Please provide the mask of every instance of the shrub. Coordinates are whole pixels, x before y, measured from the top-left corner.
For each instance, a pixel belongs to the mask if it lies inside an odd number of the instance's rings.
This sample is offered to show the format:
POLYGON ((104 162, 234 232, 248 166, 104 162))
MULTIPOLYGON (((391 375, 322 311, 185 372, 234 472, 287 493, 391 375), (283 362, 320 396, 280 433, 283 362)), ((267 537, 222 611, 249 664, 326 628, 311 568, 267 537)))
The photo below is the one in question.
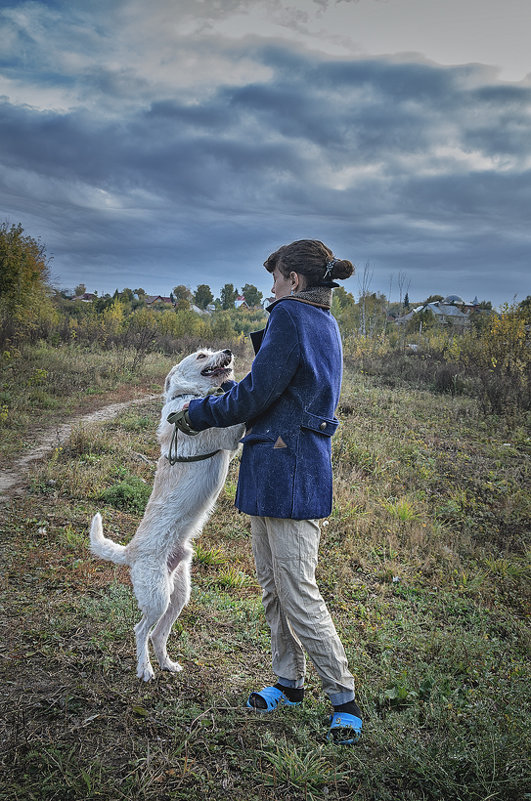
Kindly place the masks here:
POLYGON ((100 499, 116 508, 140 514, 143 513, 149 499, 151 492, 150 486, 145 483, 138 476, 127 476, 126 478, 108 488, 101 493, 100 499))
POLYGON ((472 374, 477 377, 480 390, 480 400, 484 410, 498 415, 530 410, 531 406, 531 351, 526 330, 525 320, 517 306, 505 305, 500 316, 492 316, 488 324, 482 330, 468 333, 463 339, 461 360, 472 374))

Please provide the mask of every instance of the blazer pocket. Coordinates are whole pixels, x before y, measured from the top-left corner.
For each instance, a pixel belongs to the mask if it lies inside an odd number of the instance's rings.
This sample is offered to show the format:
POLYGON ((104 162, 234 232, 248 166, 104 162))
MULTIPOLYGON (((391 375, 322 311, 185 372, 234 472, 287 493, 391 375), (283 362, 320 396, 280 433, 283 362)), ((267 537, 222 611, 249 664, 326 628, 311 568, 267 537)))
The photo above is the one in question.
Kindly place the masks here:
POLYGON ((243 444, 266 443, 266 442, 273 443, 275 442, 275 437, 264 434, 256 433, 249 433, 239 441, 243 444))
POLYGON ((301 428, 306 429, 331 437, 336 431, 339 425, 339 421, 336 417, 330 418, 314 414, 304 410, 302 417, 301 428))

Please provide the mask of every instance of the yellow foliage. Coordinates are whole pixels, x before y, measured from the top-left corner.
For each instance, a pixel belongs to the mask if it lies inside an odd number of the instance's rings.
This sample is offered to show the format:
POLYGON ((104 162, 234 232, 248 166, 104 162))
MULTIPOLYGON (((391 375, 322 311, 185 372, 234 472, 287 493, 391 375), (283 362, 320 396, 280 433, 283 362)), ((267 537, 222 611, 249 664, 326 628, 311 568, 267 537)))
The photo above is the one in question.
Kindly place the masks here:
POLYGON ((71 340, 74 341, 78 338, 79 332, 79 324, 78 320, 74 318, 70 318, 68 322, 68 326, 71 340))
POLYGON ((0 226, 0 294, 2 310, 20 316, 22 322, 26 322, 25 311, 33 305, 36 295, 42 300, 45 295, 48 272, 46 257, 43 245, 32 237, 25 235, 20 224, 10 226, 3 222, 0 226))
POLYGON ((381 357, 387 354, 391 350, 389 340, 383 333, 373 337, 360 335, 355 335, 345 336, 343 342, 345 355, 356 361, 360 361, 368 357, 381 357))
POLYGON ((162 333, 171 335, 177 338, 188 337, 197 337, 208 336, 209 330, 209 326, 200 315, 189 309, 182 309, 175 311, 166 310, 157 317, 157 326, 162 333))
POLYGON ((74 329, 76 332, 76 337, 84 341, 93 342, 98 341, 102 344, 104 344, 106 337, 103 318, 97 314, 91 307, 87 313, 83 315, 74 329))
POLYGON ((103 312, 104 326, 107 334, 112 336, 118 334, 123 330, 125 318, 125 312, 123 304, 116 298, 111 305, 103 312))
POLYGON ((530 357, 530 349, 527 343, 525 321, 516 307, 506 304, 499 316, 493 315, 488 324, 478 336, 469 335, 463 339, 463 351, 470 361, 487 369, 502 374, 523 374, 528 366, 530 357))

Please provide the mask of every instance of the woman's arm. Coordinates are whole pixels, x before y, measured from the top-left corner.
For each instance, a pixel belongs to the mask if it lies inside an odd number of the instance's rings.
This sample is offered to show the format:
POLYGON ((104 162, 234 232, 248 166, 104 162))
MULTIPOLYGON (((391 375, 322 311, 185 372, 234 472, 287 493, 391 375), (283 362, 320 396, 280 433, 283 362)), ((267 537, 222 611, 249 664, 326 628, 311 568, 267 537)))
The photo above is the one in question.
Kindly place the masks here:
POLYGON ((211 427, 224 427, 253 420, 275 402, 291 381, 299 365, 300 348, 296 326, 284 304, 279 304, 272 310, 270 320, 260 349, 253 362, 251 372, 240 382, 223 396, 192 400, 189 405, 188 414, 192 428, 198 431, 211 427))

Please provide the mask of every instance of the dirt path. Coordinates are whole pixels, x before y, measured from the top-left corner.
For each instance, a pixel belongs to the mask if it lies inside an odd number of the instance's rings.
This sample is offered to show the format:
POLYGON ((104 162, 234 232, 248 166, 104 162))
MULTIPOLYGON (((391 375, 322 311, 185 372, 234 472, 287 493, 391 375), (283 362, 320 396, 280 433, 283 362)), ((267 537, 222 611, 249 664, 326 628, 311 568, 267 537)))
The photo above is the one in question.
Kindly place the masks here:
POLYGON ((111 419, 127 407, 160 398, 160 394, 154 394, 123 402, 108 405, 88 414, 80 415, 44 433, 36 442, 30 453, 20 458, 14 467, 5 471, 0 471, 0 499, 7 496, 8 492, 21 492, 21 488, 16 486, 21 482, 31 463, 40 459, 48 452, 68 439, 73 428, 81 424, 87 424, 104 421, 111 419))

